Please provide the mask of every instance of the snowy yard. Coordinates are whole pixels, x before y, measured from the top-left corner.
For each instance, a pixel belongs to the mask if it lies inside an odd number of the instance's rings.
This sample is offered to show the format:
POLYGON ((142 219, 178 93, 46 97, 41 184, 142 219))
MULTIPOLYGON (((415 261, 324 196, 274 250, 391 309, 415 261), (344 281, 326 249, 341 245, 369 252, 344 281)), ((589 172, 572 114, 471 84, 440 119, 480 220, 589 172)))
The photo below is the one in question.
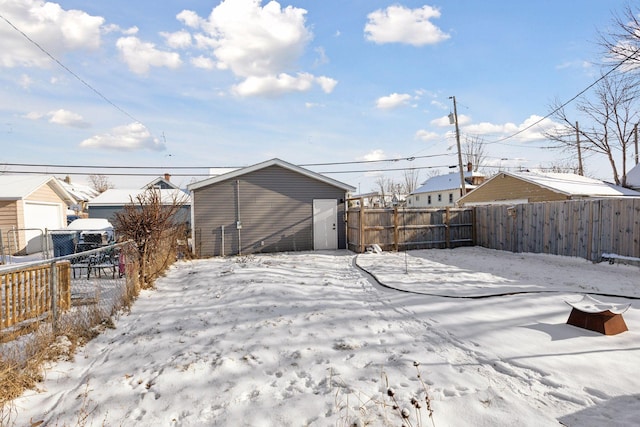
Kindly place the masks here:
MULTIPOLYGON (((77 425, 86 415, 87 425, 186 426, 308 426, 385 425, 402 425, 392 409, 385 406, 388 380, 402 406, 410 407, 410 396, 424 396, 413 361, 418 361, 423 380, 428 384, 435 426, 632 426, 640 419, 640 393, 637 383, 640 372, 640 322, 639 301, 596 294, 640 296, 639 267, 591 263, 580 259, 529 254, 515 254, 478 248, 357 255, 349 252, 295 253, 212 259, 178 263, 157 284, 157 290, 143 292, 129 313, 116 320, 116 328, 105 332, 79 351, 73 362, 60 362, 48 369, 46 382, 15 401, 15 426, 44 421, 46 425, 77 425), (610 337, 565 324, 571 308, 564 301, 578 301, 586 292, 605 302, 634 304, 624 315, 629 331, 610 337), (403 292, 382 287, 355 265, 368 269, 384 285, 412 292, 403 292), (513 295, 467 298, 517 292, 513 295)), ((432 426, 425 409, 419 425, 412 411, 411 425, 432 426)))

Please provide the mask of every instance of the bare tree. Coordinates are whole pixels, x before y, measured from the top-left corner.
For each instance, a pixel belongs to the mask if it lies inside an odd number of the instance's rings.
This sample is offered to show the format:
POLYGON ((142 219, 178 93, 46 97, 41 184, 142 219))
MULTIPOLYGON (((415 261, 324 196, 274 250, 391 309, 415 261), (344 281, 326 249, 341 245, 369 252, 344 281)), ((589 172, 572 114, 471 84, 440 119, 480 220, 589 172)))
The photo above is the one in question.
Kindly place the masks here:
POLYGON ((176 258, 178 247, 178 242, 186 237, 186 218, 181 218, 180 211, 185 201, 174 194, 172 201, 163 201, 160 190, 149 189, 139 195, 124 207, 123 211, 115 213, 114 226, 119 237, 125 240, 132 240, 136 248, 136 259, 140 267, 140 273, 139 282, 143 288, 152 286, 154 281, 176 258))
POLYGON ((110 182, 108 177, 104 175, 99 175, 93 174, 89 175, 89 179, 91 187, 97 191, 97 192, 102 193, 107 190, 116 187, 110 182))
POLYGON ((484 163, 486 157, 484 140, 480 136, 474 135, 476 136, 465 136, 465 140, 462 147, 463 152, 463 156, 467 163, 472 163, 473 171, 477 172, 482 164, 484 163))
POLYGON ((562 106, 557 103, 553 107, 555 118, 560 121, 561 125, 545 132, 545 136, 566 150, 576 150, 580 147, 585 151, 595 153, 606 156, 611 168, 613 179, 617 185, 626 185, 626 175, 627 152, 630 147, 634 126, 639 121, 635 103, 639 93, 637 86, 630 75, 622 72, 611 72, 603 75, 596 85, 592 97, 583 97, 578 100, 576 108, 581 117, 580 123, 576 120, 571 120, 562 106))
POLYGON ((402 192, 406 195, 411 193, 418 187, 419 183, 419 169, 408 169, 404 171, 403 177, 403 181, 402 192))
POLYGON ((621 15, 614 15, 612 30, 607 33, 601 33, 599 39, 600 45, 604 48, 605 54, 608 58, 616 63, 625 63, 624 69, 637 69, 640 64, 640 23, 637 12, 628 4, 621 15))

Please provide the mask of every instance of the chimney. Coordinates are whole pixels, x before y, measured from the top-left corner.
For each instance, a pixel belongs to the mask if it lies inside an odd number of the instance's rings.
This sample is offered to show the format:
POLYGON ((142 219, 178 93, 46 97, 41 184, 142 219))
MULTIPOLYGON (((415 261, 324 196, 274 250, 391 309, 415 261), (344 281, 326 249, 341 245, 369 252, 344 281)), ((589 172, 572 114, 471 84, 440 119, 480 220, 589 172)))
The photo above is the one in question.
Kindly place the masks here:
POLYGON ((467 165, 467 171, 469 172, 473 172, 473 167, 471 162, 468 162, 467 165))
POLYGON ((164 179, 167 181, 170 181, 171 175, 169 173, 165 173, 164 175, 164 179))
POLYGON ((68 184, 71 184, 71 179, 69 175, 68 175, 64 178, 64 182, 68 184))

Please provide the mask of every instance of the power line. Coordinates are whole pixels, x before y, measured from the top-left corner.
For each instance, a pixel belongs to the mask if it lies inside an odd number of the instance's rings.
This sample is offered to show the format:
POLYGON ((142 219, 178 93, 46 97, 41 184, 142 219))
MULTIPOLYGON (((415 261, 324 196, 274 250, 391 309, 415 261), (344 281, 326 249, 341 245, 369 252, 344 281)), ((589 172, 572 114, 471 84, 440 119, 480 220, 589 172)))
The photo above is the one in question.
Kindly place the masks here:
MULTIPOLYGON (((200 169, 214 169, 218 168, 227 169, 239 169, 246 166, 128 166, 106 165, 75 165, 53 164, 12 163, 0 163, 0 166, 12 167, 36 167, 43 168, 96 169, 158 169, 177 170, 200 169)), ((409 161, 413 161, 417 159, 452 156, 449 154, 435 154, 433 155, 418 156, 399 158, 341 162, 312 163, 306 164, 302 164, 296 165, 301 167, 320 166, 334 166, 356 164, 381 163, 388 162, 409 161)))
POLYGON ((16 31, 19 33, 46 55, 75 78, 92 91, 109 104, 134 121, 143 124, 142 122, 116 104, 74 72, 51 54, 38 43, 17 27, 8 19, 4 15, 0 14, 0 18, 2 19, 16 31))
POLYGON ((594 86, 607 77, 638 53, 640 49, 636 49, 634 52, 627 56, 603 75, 577 94, 540 119, 513 134, 497 140, 495 141, 485 142, 485 144, 496 144, 512 138, 539 124, 553 115, 566 106, 585 93, 594 86))

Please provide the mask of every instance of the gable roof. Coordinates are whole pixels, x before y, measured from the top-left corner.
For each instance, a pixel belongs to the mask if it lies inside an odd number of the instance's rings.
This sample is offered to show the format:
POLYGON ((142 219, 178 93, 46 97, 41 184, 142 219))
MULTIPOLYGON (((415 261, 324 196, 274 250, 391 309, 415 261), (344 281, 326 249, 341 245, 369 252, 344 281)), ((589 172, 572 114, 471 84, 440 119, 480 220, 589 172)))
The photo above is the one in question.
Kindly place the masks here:
POLYGON ((179 189, 179 186, 168 180, 163 177, 159 177, 144 186, 143 189, 152 188, 153 188, 159 184, 162 188, 166 188, 179 189))
MULTIPOLYGON (((578 197, 603 197, 640 196, 640 193, 623 187, 608 183, 595 179, 571 173, 528 172, 501 172, 482 184, 481 187, 488 185, 495 179, 503 175, 510 176, 517 179, 531 183, 563 195, 578 197)), ((466 195, 461 199, 465 199, 466 195)))
MULTIPOLYGON (((90 206, 123 206, 132 203, 132 200, 135 200, 137 196, 142 194, 148 189, 108 189, 92 200, 87 204, 90 206)), ((156 189, 152 191, 159 191, 161 200, 163 204, 171 204, 175 200, 185 204, 187 206, 191 204, 191 200, 190 195, 179 189, 156 189)))
MULTIPOLYGON (((458 171, 443 175, 438 175, 431 177, 422 184, 422 186, 413 191, 411 194, 422 193, 459 189, 461 188, 460 175, 458 171)), ((465 180, 470 177, 477 176, 484 177, 484 175, 478 172, 473 172, 465 171, 464 174, 465 180)), ((467 183, 465 183, 465 188, 475 188, 477 187, 467 183)))
POLYGON ((208 178, 201 181, 190 184, 187 188, 191 191, 231 179, 266 168, 272 166, 278 166, 333 186, 348 191, 355 191, 355 187, 349 185, 325 176, 294 165, 279 159, 275 158, 270 160, 247 167, 239 169, 220 175, 208 178))
POLYGON ((87 201, 97 196, 99 192, 89 186, 75 183, 69 183, 64 180, 58 178, 59 183, 71 196, 75 198, 76 201, 87 201))
POLYGON ((0 200, 22 200, 27 198, 44 185, 50 185, 55 193, 67 204, 71 204, 75 203, 75 199, 60 183, 57 179, 51 176, 37 175, 22 175, 0 174, 0 200))
POLYGON ((627 174, 626 180, 626 184, 632 188, 640 189, 640 163, 634 166, 627 174))

